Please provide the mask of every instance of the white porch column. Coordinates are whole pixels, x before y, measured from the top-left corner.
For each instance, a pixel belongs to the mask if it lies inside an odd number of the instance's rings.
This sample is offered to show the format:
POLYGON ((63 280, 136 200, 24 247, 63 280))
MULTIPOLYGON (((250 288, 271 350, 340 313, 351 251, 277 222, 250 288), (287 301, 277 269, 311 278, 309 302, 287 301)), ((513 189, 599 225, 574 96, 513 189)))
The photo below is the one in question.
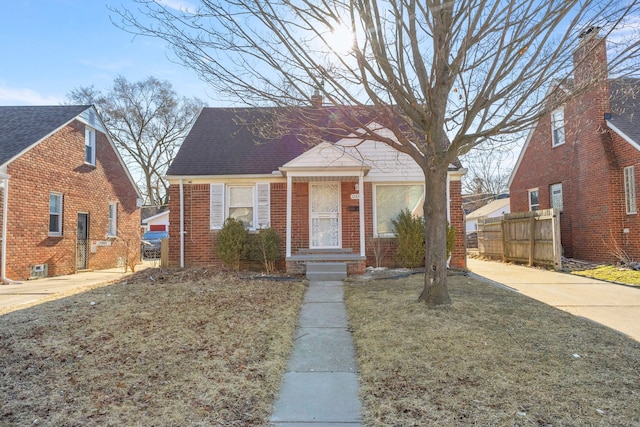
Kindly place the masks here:
POLYGON ((287 174, 287 187, 286 210, 286 256, 287 258, 291 257, 291 233, 292 211, 292 178, 290 174, 287 174))
POLYGON ((447 173, 446 190, 446 197, 447 203, 446 208, 447 220, 450 225, 451 221, 451 211, 450 202, 451 204, 450 195, 450 175, 451 174, 447 173))
POLYGON ((365 235, 365 226, 364 203, 364 188, 363 173, 361 172, 359 176, 359 186, 358 184, 359 192, 359 216, 360 244, 360 255, 364 257, 366 254, 365 242, 366 244, 365 235))

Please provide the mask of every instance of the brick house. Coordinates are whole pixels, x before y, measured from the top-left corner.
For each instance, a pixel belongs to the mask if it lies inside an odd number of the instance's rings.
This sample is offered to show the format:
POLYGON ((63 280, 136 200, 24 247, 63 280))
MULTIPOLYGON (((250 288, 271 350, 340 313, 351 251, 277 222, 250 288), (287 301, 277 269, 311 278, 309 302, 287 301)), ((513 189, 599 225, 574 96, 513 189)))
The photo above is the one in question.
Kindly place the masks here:
POLYGON ((71 274, 82 270, 111 268, 123 264, 128 258, 139 259, 140 195, 128 171, 105 130, 102 122, 94 106, 0 106, 0 183, 2 279, 7 282, 39 277, 71 274))
MULTIPOLYGON (((269 225, 279 233, 282 243, 281 257, 288 272, 302 272, 308 260, 347 262, 349 273, 362 273, 367 265, 393 265, 394 237, 391 222, 403 207, 422 215, 424 176, 420 168, 408 155, 402 154, 379 142, 352 138, 328 123, 314 129, 320 133, 312 145, 298 136, 305 131, 296 128, 295 122, 285 130, 268 136, 268 109, 250 108, 204 108, 168 170, 170 218, 172 233, 169 243, 169 260, 172 265, 220 264, 215 248, 217 232, 228 217, 240 218, 251 231, 269 225)), ((448 175, 449 221, 458 230, 456 247, 452 255, 451 265, 460 268, 466 267, 461 189, 461 179, 465 171, 459 164, 450 166, 448 175)), ((321 112, 321 117, 340 121, 338 109, 301 107, 302 114, 321 112)))
POLYGON ((553 85, 547 96, 556 96, 558 92, 569 96, 564 104, 540 119, 528 136, 510 180, 511 212, 517 212, 554 207, 560 209, 561 237, 564 256, 598 262, 614 262, 619 259, 613 254, 622 250, 635 259, 640 255, 640 221, 636 209, 637 185, 635 167, 640 163, 640 103, 635 101, 640 91, 640 79, 609 79, 607 73, 607 52, 605 39, 599 36, 597 31, 582 33, 579 47, 574 53, 574 78, 563 84, 553 85))

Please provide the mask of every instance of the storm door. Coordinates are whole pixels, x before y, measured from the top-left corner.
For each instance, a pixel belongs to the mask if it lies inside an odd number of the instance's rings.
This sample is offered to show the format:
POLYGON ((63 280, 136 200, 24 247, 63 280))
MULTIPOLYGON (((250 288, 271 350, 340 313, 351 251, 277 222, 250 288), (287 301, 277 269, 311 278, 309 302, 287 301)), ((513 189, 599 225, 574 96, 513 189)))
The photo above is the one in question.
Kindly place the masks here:
POLYGON ((341 228, 340 213, 341 209, 340 188, 340 182, 312 182, 309 184, 310 198, 310 249, 335 248, 341 248, 341 228))
POLYGON ((86 213, 78 213, 77 243, 76 270, 83 270, 88 268, 88 235, 89 215, 86 213))

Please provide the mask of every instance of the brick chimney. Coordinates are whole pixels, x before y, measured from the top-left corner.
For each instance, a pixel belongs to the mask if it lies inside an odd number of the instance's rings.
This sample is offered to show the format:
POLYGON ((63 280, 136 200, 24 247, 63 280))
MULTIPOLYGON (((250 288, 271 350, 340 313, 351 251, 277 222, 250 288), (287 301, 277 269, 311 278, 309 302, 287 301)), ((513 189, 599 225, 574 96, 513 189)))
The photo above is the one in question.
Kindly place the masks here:
POLYGON ((317 89, 314 94, 311 97, 311 103, 312 107, 318 108, 322 107, 323 103, 323 97, 319 93, 317 89))
POLYGON ((601 109, 602 113, 610 111, 607 56, 606 38, 599 36, 600 27, 589 27, 579 34, 579 45, 573 54, 574 70, 574 88, 577 93, 581 93, 588 94, 591 101, 597 103, 601 109))

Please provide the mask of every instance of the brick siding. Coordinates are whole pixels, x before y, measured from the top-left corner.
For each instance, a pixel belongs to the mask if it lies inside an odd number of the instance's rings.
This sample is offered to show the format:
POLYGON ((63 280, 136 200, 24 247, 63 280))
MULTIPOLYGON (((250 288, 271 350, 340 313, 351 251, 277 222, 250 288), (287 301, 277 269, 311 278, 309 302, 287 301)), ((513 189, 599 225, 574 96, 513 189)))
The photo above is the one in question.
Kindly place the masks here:
MULTIPOLYGON (((640 225, 636 215, 626 215, 625 208, 623 170, 625 166, 638 165, 640 161, 640 152, 607 127, 603 114, 610 111, 608 86, 602 64, 606 64, 606 44, 601 39, 591 52, 592 56, 583 61, 579 55, 583 53, 580 49, 576 54, 576 87, 591 80, 592 85, 565 104, 565 144, 555 147, 551 147, 551 123, 548 115, 538 121, 513 179, 510 191, 512 212, 529 211, 528 189, 539 188, 540 209, 551 208, 549 185, 562 182, 563 198, 563 211, 560 216, 562 245, 565 256, 596 262, 616 262, 612 248, 618 246, 637 256, 640 251, 640 225), (630 232, 624 233, 625 227, 630 232)), ((640 170, 636 169, 636 182, 640 170)))
POLYGON ((76 245, 78 213, 89 213, 89 240, 106 240, 109 202, 118 202, 117 226, 120 239, 112 240, 110 246, 98 246, 95 253, 88 252, 88 269, 100 269, 116 267, 119 257, 139 258, 140 224, 140 211, 137 205, 138 195, 105 135, 97 131, 95 167, 84 163, 85 137, 85 125, 78 121, 74 121, 19 157, 8 165, 6 174, 10 174, 7 229, 7 278, 14 280, 23 280, 29 278, 31 265, 48 264, 48 276, 76 273, 76 245), (49 237, 49 192, 57 192, 63 194, 63 232, 61 237, 49 237))

